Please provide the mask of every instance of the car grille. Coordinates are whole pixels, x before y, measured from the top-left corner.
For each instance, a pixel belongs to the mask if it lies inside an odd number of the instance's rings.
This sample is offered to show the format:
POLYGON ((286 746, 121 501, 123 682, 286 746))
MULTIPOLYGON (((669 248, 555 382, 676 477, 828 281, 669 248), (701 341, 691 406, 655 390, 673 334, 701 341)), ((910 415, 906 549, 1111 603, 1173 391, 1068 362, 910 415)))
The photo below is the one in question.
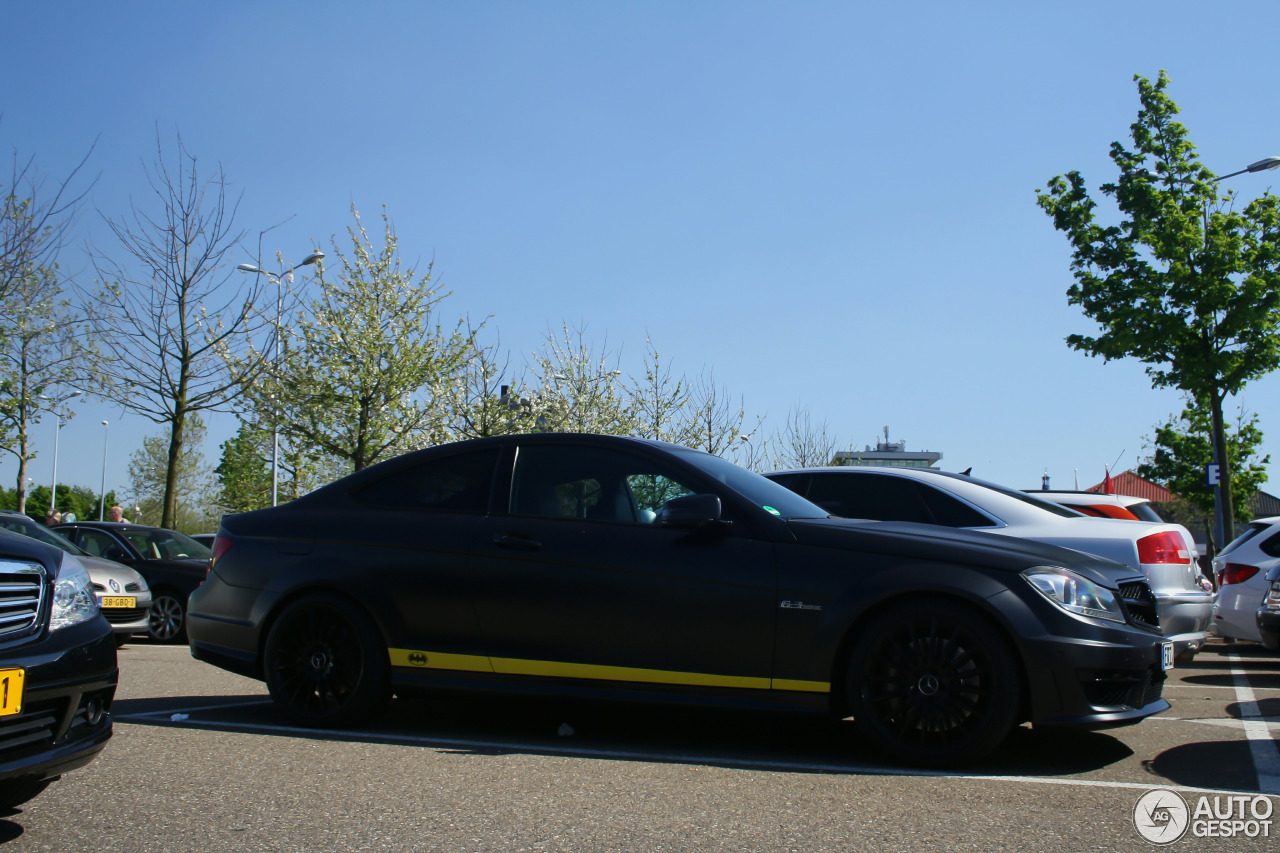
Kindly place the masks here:
POLYGON ((144 608, 105 608, 100 610, 101 614, 109 623, 116 624, 120 624, 133 622, 143 618, 148 611, 144 608))
POLYGON ((1158 632, 1160 628, 1155 599, 1146 580, 1135 579, 1119 584, 1119 589, 1130 624, 1158 632))
POLYGON ((1112 671, 1083 671, 1078 674, 1087 699, 1090 705, 1100 708, 1126 708, 1139 709, 1160 699, 1166 676, 1154 668, 1146 670, 1112 671))
MULTIPOLYGON (((137 593, 141 591, 141 585, 137 582, 129 582, 123 589, 123 593, 137 593)), ((93 585, 93 589, 98 592, 108 593, 106 585, 94 582, 93 585)))
POLYGON ((36 633, 40 626, 40 615, 42 611, 46 589, 44 568, 37 564, 0 559, 0 642, 16 639, 36 633))

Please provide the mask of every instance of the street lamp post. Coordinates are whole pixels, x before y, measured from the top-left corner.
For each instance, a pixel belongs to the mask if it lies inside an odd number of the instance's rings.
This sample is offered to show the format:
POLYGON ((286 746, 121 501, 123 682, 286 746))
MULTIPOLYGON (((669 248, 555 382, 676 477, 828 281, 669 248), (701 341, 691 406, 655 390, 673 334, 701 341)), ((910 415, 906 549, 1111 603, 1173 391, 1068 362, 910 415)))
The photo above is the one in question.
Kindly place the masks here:
MULTIPOLYGON (((1230 462, 1227 455, 1224 427, 1221 418, 1216 415, 1216 406, 1212 427, 1213 459, 1218 477, 1214 483, 1215 532, 1217 539, 1217 549, 1221 550, 1229 542, 1234 539, 1233 506, 1234 497, 1229 488, 1225 497, 1221 483, 1230 477, 1230 462)), ((1215 183, 1237 175, 1276 169, 1280 166, 1280 156, 1270 156, 1255 162, 1242 169, 1214 178, 1215 183)), ((1208 241, 1209 214, 1206 200, 1205 215, 1205 240, 1208 241)))
POLYGON ((107 444, 109 432, 109 420, 102 420, 101 422, 104 427, 104 446, 103 455, 102 476, 100 490, 100 514, 99 521, 105 520, 105 483, 107 460, 107 444))
MULTIPOLYGON (((303 266, 310 265, 324 258, 324 252, 314 251, 300 262, 292 267, 277 274, 262 269, 254 264, 244 263, 238 265, 237 269, 242 272, 264 275, 277 286, 277 314, 275 328, 275 350, 273 360, 276 368, 278 369, 280 357, 280 332, 282 308, 281 303, 281 283, 285 276, 292 276, 293 271, 303 266)), ((278 505, 278 461, 279 445, 278 414, 273 405, 272 417, 273 435, 271 503, 273 507, 278 505)))
POLYGON ((52 403, 56 421, 55 430, 55 445, 54 452, 50 504, 49 508, 50 512, 55 511, 58 454, 61 423, 60 413, 57 409, 57 406, 82 394, 81 390, 74 390, 65 397, 54 400, 42 394, 39 397, 52 403))

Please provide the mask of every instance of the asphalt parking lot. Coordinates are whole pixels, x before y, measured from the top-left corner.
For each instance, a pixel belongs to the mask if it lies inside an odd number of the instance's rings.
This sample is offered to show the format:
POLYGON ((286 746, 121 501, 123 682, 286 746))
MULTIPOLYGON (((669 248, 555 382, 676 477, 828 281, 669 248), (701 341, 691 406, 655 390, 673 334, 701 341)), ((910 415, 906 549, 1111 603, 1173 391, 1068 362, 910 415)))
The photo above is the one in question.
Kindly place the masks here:
POLYGON ((360 731, 316 732, 282 726, 260 684, 193 661, 185 647, 138 644, 120 650, 121 682, 115 706, 116 735, 96 762, 66 777, 21 810, 0 819, 0 841, 13 851, 381 850, 500 851, 1139 850, 1159 848, 1139 835, 1133 816, 1141 798, 1157 788, 1175 792, 1186 805, 1189 827, 1170 850, 1277 850, 1280 821, 1280 791, 1280 658, 1249 646, 1212 645, 1190 665, 1177 669, 1165 691, 1171 710, 1138 726, 1101 733, 1069 734, 1019 729, 993 760, 958 774, 882 766, 854 737, 850 725, 792 716, 624 707, 599 703, 461 699, 395 702, 387 717, 360 731), (1190 823, 1197 810, 1216 808, 1218 816, 1190 823))

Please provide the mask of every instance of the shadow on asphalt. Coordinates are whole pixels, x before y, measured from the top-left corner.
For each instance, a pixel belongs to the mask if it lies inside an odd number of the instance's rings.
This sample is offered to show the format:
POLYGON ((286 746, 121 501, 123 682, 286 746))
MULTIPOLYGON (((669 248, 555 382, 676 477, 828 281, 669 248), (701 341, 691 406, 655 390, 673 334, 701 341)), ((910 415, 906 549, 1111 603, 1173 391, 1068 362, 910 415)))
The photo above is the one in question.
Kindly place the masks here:
MULTIPOLYGON (((398 698, 371 724, 337 732, 289 726, 261 695, 172 697, 118 700, 111 712, 121 723, 248 732, 266 736, 400 745, 407 749, 435 748, 452 754, 491 756, 518 754, 567 755, 590 759, 728 766, 796 772, 864 774, 918 772, 913 768, 885 763, 859 736, 854 723, 815 715, 739 710, 626 705, 598 700, 534 698, 398 698), (190 713, 187 720, 171 720, 172 713, 190 713)), ((1104 733, 1033 729, 1020 726, 988 760, 964 768, 965 775, 1054 776, 1091 773, 1134 755, 1127 745, 1104 733)))
POLYGON ((1250 744, 1244 740, 1210 741, 1181 745, 1163 752, 1153 760, 1143 762, 1144 768, 1156 777, 1152 785, 1172 783, 1191 787, 1256 792, 1258 783, 1254 770, 1250 744))

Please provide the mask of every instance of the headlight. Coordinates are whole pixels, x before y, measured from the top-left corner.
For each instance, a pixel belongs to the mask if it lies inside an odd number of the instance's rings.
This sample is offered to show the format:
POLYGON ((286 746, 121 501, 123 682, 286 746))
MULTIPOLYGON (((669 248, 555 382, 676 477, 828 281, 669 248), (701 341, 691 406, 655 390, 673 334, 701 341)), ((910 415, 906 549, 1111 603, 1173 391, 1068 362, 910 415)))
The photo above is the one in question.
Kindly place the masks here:
POLYGON ((50 630, 54 631, 76 625, 93 618, 99 611, 91 580, 87 572, 75 556, 64 553, 54 588, 52 611, 50 630))
POLYGON ((1074 614, 1123 623, 1127 621, 1115 593, 1066 569, 1053 567, 1036 567, 1024 570, 1021 574, 1034 588, 1059 607, 1074 614))

